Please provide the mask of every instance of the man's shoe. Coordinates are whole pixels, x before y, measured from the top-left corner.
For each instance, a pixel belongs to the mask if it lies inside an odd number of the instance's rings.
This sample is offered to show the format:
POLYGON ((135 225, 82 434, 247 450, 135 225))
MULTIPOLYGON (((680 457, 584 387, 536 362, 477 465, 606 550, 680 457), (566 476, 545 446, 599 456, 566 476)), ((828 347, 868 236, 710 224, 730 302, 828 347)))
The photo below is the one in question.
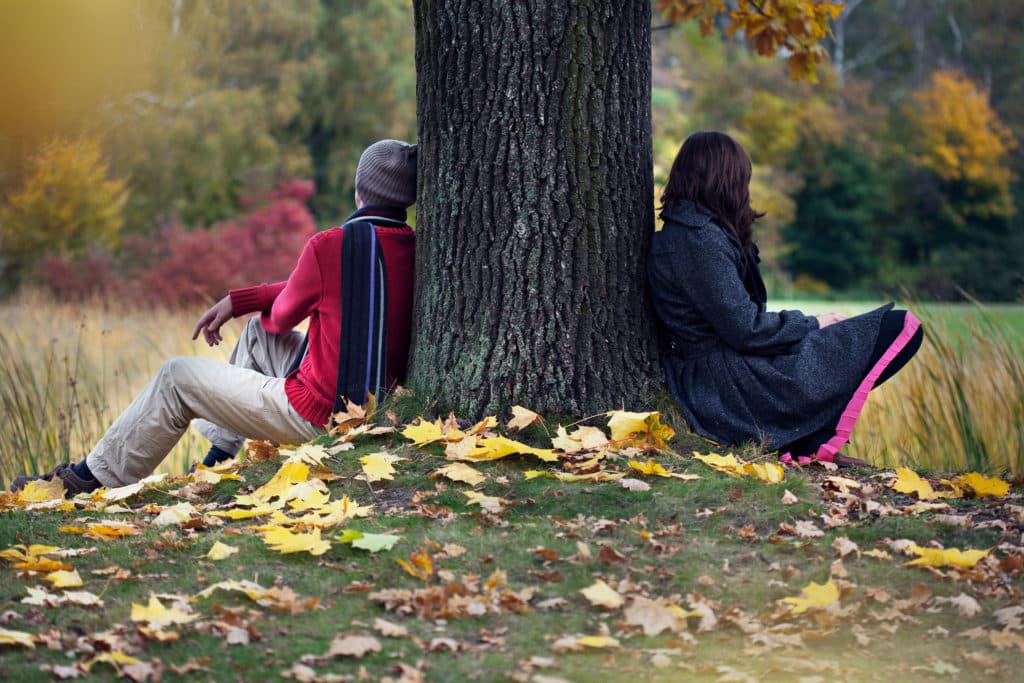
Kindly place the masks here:
POLYGON ((70 463, 62 463, 53 470, 45 474, 39 475, 24 475, 14 478, 10 487, 12 492, 17 492, 24 488, 29 482, 41 480, 50 481, 55 477, 60 480, 69 496, 74 496, 80 493, 90 493, 102 487, 101 483, 97 479, 89 480, 83 479, 75 473, 70 463))

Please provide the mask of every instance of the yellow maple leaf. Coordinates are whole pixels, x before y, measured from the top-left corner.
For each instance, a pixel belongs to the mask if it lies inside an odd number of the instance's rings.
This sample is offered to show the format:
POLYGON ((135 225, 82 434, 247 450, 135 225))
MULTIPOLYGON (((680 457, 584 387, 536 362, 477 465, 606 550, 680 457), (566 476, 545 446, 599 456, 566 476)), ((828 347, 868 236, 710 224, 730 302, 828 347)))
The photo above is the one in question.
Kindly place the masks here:
POLYGON ((907 468, 897 467, 895 471, 897 475, 897 479, 892 483, 891 487, 898 492, 910 494, 915 494, 921 500, 931 500, 939 497, 930 484, 915 472, 907 468))
POLYGON ((327 490, 311 489, 304 492, 304 495, 289 500, 287 504, 292 510, 298 512, 321 509, 329 503, 331 493, 327 490))
POLYGON ((412 441, 414 446, 422 446, 445 439, 442 430, 442 424, 439 419, 434 422, 428 422, 420 416, 418 424, 409 425, 400 433, 406 438, 412 441))
POLYGON ((800 614, 811 608, 820 608, 829 606, 839 600, 839 589, 830 578, 825 584, 819 584, 812 582, 802 589, 801 596, 783 598, 781 602, 793 605, 791 614, 800 614))
POLYGON ((380 453, 361 456, 362 470, 368 482, 372 482, 382 480, 393 480, 393 476, 396 471, 389 460, 380 453))
POLYGON ((539 449, 502 436, 478 439, 478 447, 467 459, 472 461, 481 460, 493 460, 502 458, 512 454, 530 454, 546 462, 556 462, 558 458, 551 449, 539 449))
POLYGON ((745 463, 732 454, 725 456, 715 453, 703 454, 693 451, 693 457, 703 462, 714 469, 735 476, 748 476, 756 478, 766 483, 780 483, 784 478, 784 471, 782 467, 774 463, 745 463))
POLYGON ((307 552, 314 556, 323 555, 331 546, 330 541, 322 540, 320 529, 315 529, 308 533, 294 533, 284 527, 276 526, 270 528, 263 533, 263 540, 271 549, 284 554, 299 552, 307 552))
POLYGON ((222 560, 238 552, 238 548, 216 541, 204 557, 216 561, 222 560))
POLYGON ((526 480, 540 477, 547 478, 552 478, 564 482, 572 482, 595 481, 603 482, 614 481, 622 479, 626 476, 627 472, 613 472, 601 470, 585 474, 579 474, 560 471, 538 470, 527 470, 523 473, 526 480))
POLYGON ((610 419, 608 424, 611 434, 611 440, 621 445, 627 442, 633 446, 656 449, 667 449, 666 442, 674 436, 675 432, 670 426, 660 424, 660 412, 644 412, 612 411, 606 414, 610 419))
POLYGON ((399 559, 395 560, 407 573, 414 577, 426 581, 434 572, 434 567, 432 557, 428 551, 420 546, 417 550, 410 554, 409 560, 399 559))
POLYGON ((775 463, 745 463, 743 466, 743 473, 756 478, 765 483, 780 483, 784 478, 784 471, 782 467, 775 463))
POLYGON ((279 510, 279 507, 267 504, 263 504, 256 507, 245 509, 237 509, 215 511, 208 513, 216 516, 225 517, 236 520, 245 519, 267 515, 279 510))
POLYGON ((650 459, 645 464, 635 460, 629 460, 628 465, 634 470, 642 474, 649 475, 655 475, 665 477, 669 477, 671 472, 659 464, 650 459))
POLYGON ((521 406, 517 405, 511 408, 512 417, 507 424, 507 429, 512 429, 521 430, 541 421, 542 417, 538 414, 521 406))
POLYGON ((52 583, 54 588, 74 588, 83 586, 83 580, 75 569, 70 571, 56 571, 46 575, 44 578, 52 583))
POLYGON ((98 663, 104 663, 112 665, 116 669, 120 670, 120 665, 127 665, 138 664, 140 660, 120 651, 111 651, 102 653, 86 661, 84 665, 87 671, 91 671, 92 666, 98 663))
POLYGON ((81 534, 99 540, 110 540, 133 535, 138 535, 140 532, 138 528, 128 523, 110 520, 110 521, 99 523, 89 523, 86 527, 70 526, 63 526, 59 528, 59 531, 76 534, 81 534))
POLYGON ((576 639, 576 644, 580 646, 600 649, 605 648, 612 648, 619 647, 620 644, 618 640, 609 636, 583 636, 576 639))
POLYGON ((582 426, 576 429, 572 434, 568 434, 564 427, 558 426, 556 436, 552 440, 552 446, 557 449, 570 454, 582 451, 603 449, 609 445, 608 438, 600 428, 592 426, 582 426))
POLYGON ((31 649, 35 649, 34 636, 30 633, 0 628, 0 644, 5 645, 17 645, 31 649))
POLYGON ((61 480, 56 477, 49 481, 43 480, 35 480, 31 481, 22 489, 18 493, 18 499, 21 504, 25 505, 35 503, 40 503, 65 500, 66 491, 61 480))
POLYGON ((438 469, 429 476, 432 478, 443 476, 455 481, 460 481, 475 486, 486 480, 487 476, 470 466, 460 462, 456 462, 444 466, 438 469))
POLYGON ((268 501, 272 498, 279 496, 296 483, 308 481, 310 470, 310 466, 301 461, 292 461, 284 463, 270 480, 252 494, 254 498, 263 501, 268 501))
POLYGON ((912 544, 906 548, 919 556, 915 559, 910 561, 904 565, 923 565, 937 568, 946 567, 969 568, 973 567, 983 558, 989 554, 992 550, 981 550, 969 549, 961 551, 955 548, 945 549, 925 548, 912 544))
POLYGON ((134 622, 144 622, 151 628, 160 629, 166 626, 180 624, 186 624, 198 619, 199 615, 189 613, 174 607, 165 607, 155 595, 151 593, 149 599, 148 605, 144 606, 132 602, 130 619, 134 622))
POLYGON ((614 609, 620 607, 624 602, 624 598, 602 580, 598 579, 590 586, 580 591, 587 599, 591 604, 609 609, 614 609))
POLYGON ((990 478, 976 472, 971 472, 955 479, 956 484, 968 486, 974 493, 974 495, 980 498, 985 497, 1004 497, 1009 491, 1009 484, 998 478, 990 478))

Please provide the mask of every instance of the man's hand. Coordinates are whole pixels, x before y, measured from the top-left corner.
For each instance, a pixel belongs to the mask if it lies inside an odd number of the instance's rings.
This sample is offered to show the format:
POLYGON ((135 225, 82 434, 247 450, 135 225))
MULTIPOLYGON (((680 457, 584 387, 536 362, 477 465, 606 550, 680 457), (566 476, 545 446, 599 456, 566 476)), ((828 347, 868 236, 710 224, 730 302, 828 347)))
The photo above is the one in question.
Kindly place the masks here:
POLYGON ((824 328, 830 325, 848 319, 844 316, 836 313, 827 313, 821 314, 815 316, 819 323, 819 328, 824 328))
POLYGON ((215 346, 222 341, 220 329, 224 323, 232 318, 233 312, 230 296, 225 296, 201 316, 194 329, 192 339, 196 341, 201 331, 208 346, 215 346))

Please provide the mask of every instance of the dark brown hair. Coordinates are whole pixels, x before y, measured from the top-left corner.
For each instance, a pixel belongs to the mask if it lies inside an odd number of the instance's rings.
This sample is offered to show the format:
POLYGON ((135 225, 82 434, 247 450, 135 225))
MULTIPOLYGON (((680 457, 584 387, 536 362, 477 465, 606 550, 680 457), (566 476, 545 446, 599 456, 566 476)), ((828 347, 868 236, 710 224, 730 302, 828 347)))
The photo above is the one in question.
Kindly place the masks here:
POLYGON ((741 145, 724 133, 713 131, 705 131, 692 134, 686 139, 675 158, 661 201, 663 206, 683 200, 689 200, 700 205, 709 212, 720 227, 736 237, 745 256, 751 248, 751 227, 756 220, 765 214, 754 211, 750 205, 749 186, 752 169, 751 161, 741 145))

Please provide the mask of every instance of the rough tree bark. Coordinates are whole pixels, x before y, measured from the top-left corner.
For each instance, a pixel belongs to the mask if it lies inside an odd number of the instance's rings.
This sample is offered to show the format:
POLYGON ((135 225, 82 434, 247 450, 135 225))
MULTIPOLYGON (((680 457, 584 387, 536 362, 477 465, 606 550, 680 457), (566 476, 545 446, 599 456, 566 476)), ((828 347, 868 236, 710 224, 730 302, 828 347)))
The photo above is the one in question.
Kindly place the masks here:
POLYGON ((650 0, 418 0, 415 4, 419 162, 417 273, 410 385, 443 403, 475 415, 519 403, 539 411, 580 414, 640 405, 658 380, 643 265, 653 223, 650 91, 650 0))

